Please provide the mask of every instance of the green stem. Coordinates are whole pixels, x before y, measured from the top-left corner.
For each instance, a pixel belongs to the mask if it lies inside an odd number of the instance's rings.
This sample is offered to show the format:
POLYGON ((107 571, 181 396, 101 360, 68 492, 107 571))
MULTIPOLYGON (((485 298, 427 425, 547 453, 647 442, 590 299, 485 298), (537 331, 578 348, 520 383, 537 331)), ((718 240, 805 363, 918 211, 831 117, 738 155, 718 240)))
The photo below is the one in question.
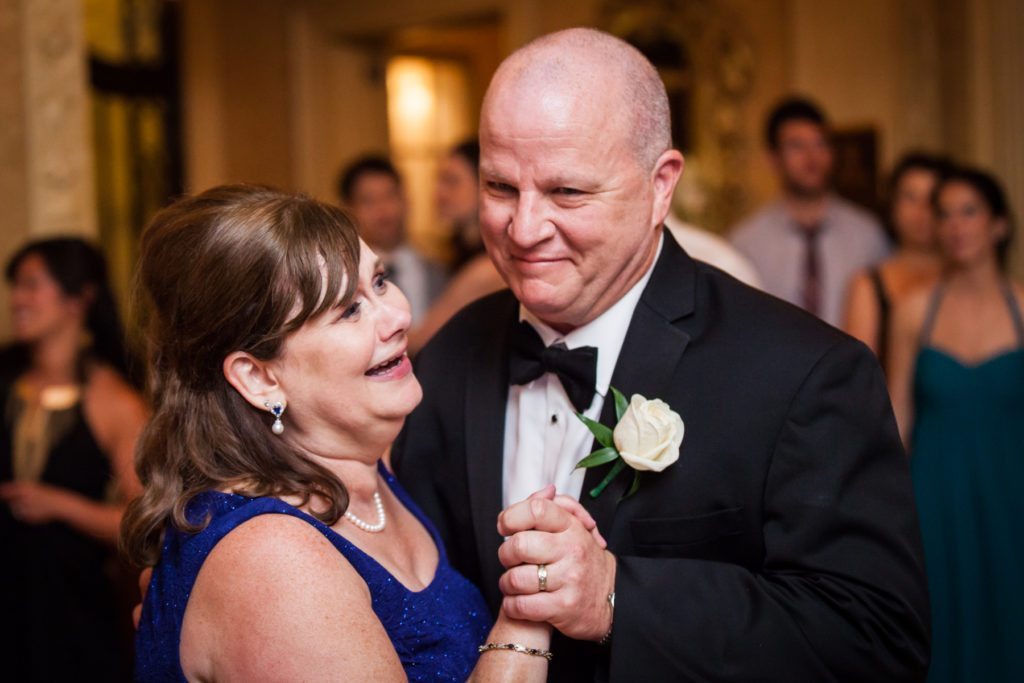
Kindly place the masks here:
POLYGON ((592 498, 597 498, 617 475, 626 467, 625 461, 620 457, 615 463, 609 472, 601 482, 601 483, 590 491, 589 494, 592 498))

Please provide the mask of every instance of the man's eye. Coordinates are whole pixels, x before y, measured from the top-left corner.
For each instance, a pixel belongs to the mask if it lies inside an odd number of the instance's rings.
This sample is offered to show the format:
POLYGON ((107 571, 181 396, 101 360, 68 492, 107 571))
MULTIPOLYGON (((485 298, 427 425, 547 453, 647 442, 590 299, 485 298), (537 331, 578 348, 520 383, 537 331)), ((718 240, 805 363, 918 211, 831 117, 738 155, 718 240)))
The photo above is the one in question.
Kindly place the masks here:
POLYGON ((499 182, 490 181, 486 183, 486 187, 493 192, 505 194, 515 193, 515 188, 508 184, 499 182))
POLYGON ((577 196, 585 194, 583 191, 575 188, 567 187, 560 187, 555 189, 555 193, 564 196, 577 196))

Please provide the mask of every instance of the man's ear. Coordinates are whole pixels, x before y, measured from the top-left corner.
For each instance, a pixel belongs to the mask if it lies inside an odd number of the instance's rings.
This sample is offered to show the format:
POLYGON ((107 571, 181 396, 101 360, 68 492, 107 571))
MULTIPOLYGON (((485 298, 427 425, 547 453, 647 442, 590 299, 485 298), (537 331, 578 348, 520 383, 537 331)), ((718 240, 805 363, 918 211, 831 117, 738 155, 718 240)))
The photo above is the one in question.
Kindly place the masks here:
POLYGON ((652 178, 654 197, 652 216, 655 220, 655 225, 661 225, 671 209, 672 198, 677 184, 682 175, 685 164, 684 158, 678 150, 670 149, 663 153, 658 159, 652 173, 652 178))
POLYGON ((225 357, 222 367, 224 376, 231 386, 248 402, 259 410, 266 410, 266 403, 272 404, 279 402, 286 405, 286 398, 271 366, 265 361, 258 359, 246 352, 236 351, 225 357))

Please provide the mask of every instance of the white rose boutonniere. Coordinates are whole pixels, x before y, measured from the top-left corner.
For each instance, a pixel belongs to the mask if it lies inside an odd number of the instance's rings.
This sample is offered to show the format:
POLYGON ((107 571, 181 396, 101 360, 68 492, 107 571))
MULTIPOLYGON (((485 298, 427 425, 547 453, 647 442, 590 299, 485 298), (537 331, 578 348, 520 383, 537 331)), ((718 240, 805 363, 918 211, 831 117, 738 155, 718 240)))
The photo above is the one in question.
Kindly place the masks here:
POLYGON ((617 422, 614 430, 577 413, 578 418, 588 427, 602 447, 578 463, 576 468, 587 468, 602 465, 614 461, 614 465, 602 482, 588 493, 595 499, 619 473, 628 466, 634 470, 634 481, 624 497, 630 497, 639 487, 639 471, 660 472, 678 460, 685 429, 683 419, 661 399, 648 399, 636 393, 628 403, 623 393, 611 387, 615 402, 617 422))

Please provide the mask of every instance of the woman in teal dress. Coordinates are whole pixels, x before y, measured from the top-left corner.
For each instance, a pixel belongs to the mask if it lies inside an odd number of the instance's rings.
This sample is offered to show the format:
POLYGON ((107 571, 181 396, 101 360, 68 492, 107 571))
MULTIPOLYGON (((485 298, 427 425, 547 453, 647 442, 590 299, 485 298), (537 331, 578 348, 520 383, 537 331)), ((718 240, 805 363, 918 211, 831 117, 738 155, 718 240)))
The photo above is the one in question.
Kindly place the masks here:
POLYGON ((1012 232, 1010 210, 997 180, 979 170, 959 169, 941 183, 934 194, 945 273, 939 283, 896 310, 891 382, 894 406, 908 442, 926 560, 932 611, 932 662, 928 679, 932 683, 971 681, 1024 681, 1024 660, 1018 653, 1024 638, 1024 420, 1024 290, 1005 275, 1005 263, 1012 232))

